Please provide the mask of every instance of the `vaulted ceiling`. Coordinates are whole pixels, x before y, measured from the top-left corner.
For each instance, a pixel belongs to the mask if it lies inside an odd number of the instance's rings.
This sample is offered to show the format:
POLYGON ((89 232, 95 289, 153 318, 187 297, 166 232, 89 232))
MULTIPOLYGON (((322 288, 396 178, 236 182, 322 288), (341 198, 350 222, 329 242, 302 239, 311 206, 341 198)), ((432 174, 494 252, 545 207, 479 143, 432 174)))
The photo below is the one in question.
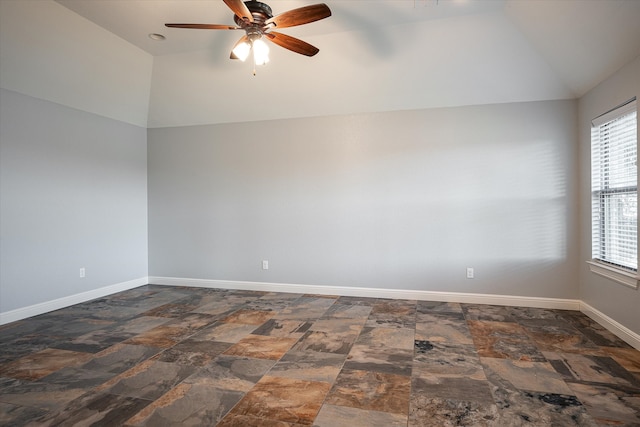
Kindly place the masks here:
MULTIPOLYGON (((323 0, 332 9, 332 17, 303 26, 284 29, 284 33, 304 40, 321 49, 318 55, 310 58, 271 45, 271 62, 252 75, 252 64, 229 60, 229 52, 242 33, 234 31, 171 29, 163 25, 168 22, 233 24, 233 14, 221 0, 0 0, 0 84, 6 88, 147 127, 160 127, 298 117, 580 97, 612 73, 640 55, 640 0, 323 0), (147 37, 151 33, 162 33, 167 40, 155 41, 147 37)), ((276 14, 318 2, 311 0, 266 0, 276 14)))

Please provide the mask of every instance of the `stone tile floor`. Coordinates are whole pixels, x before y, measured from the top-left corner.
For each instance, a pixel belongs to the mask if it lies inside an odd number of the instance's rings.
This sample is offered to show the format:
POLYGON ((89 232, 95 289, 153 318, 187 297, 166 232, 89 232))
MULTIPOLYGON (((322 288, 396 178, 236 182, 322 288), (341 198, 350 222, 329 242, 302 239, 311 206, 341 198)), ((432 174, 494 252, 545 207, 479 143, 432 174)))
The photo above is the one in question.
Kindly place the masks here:
POLYGON ((225 290, 148 285, 0 327, 0 425, 113 426, 349 426, 551 426, 640 425, 640 353, 579 312, 556 310, 449 303, 225 290))

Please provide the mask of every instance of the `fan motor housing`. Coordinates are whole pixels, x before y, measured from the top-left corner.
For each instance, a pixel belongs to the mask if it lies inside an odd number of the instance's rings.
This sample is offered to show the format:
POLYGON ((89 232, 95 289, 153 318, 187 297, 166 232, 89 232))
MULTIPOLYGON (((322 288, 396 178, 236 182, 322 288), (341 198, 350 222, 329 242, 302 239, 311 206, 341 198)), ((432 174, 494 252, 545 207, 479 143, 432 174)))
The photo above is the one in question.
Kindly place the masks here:
POLYGON ((273 17, 272 13, 272 9, 266 4, 255 0, 252 0, 244 2, 247 7, 251 13, 253 17, 254 21, 252 24, 246 22, 240 17, 234 14, 234 20, 238 26, 242 27, 249 26, 263 26, 265 21, 273 17))

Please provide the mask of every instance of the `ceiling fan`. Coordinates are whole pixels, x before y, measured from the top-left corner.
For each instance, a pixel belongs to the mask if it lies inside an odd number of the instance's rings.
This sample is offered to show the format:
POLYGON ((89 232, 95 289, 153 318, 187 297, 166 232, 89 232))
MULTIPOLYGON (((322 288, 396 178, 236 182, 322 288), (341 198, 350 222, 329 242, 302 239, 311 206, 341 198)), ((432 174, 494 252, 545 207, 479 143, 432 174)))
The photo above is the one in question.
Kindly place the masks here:
POLYGON ((264 38, 288 50, 311 57, 318 53, 319 49, 299 39, 271 30, 297 26, 317 21, 331 16, 331 12, 327 4, 316 4, 295 9, 273 16, 271 8, 267 4, 254 0, 245 1, 239 0, 222 0, 234 13, 235 25, 166 23, 167 27, 178 28, 224 30, 244 30, 245 34, 233 47, 230 58, 245 61, 252 49, 254 54, 254 64, 261 65, 268 62, 268 46, 264 42, 264 38))

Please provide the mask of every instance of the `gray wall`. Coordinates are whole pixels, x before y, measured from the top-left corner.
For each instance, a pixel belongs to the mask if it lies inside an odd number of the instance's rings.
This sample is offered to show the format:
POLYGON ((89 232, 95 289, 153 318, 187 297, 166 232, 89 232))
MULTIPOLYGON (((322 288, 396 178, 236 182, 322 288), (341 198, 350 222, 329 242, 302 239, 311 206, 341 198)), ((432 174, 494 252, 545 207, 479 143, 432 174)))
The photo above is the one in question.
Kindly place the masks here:
POLYGON ((0 98, 0 312, 4 312, 147 276, 146 129, 1 89, 0 98), (86 267, 86 278, 79 279, 79 267, 86 267))
POLYGON ((617 72, 588 93, 579 101, 579 127, 580 141, 579 145, 581 178, 580 191, 581 198, 580 203, 581 243, 579 271, 581 291, 581 299, 585 302, 616 321, 622 324, 636 333, 640 335, 640 290, 633 289, 601 277, 590 272, 585 261, 591 259, 591 225, 590 174, 590 131, 592 119, 635 96, 640 100, 640 57, 617 72))
POLYGON ((459 292, 566 298, 578 298, 577 267, 577 104, 574 100, 537 102, 218 125, 148 129, 149 204, 149 274, 153 276, 459 292), (476 279, 465 279, 465 267, 475 267, 476 279), (270 261, 270 270, 261 270, 262 259, 270 261))

